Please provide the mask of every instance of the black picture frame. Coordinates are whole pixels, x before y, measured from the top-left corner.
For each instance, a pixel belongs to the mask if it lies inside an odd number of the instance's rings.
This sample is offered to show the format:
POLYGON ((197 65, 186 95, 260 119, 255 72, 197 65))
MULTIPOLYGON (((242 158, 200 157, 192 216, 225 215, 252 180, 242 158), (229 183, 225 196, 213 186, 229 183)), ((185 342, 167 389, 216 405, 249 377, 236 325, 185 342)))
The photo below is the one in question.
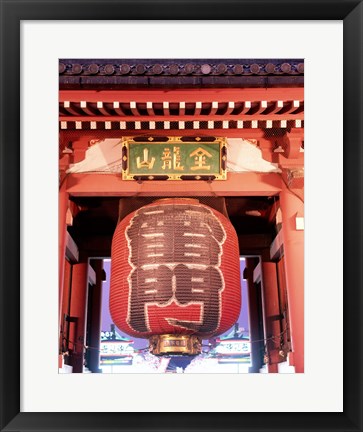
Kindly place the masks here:
POLYGON ((363 42, 363 0, 165 0, 80 0, 76 1, 58 0, 0 0, 1 28, 1 106, 0 189, 0 270, 1 286, 0 309, 0 431, 7 431, 179 431, 295 431, 362 431, 362 369, 363 365, 362 352, 362 167, 363 69, 362 64, 363 42), (46 413, 40 412, 20 413, 20 275, 19 266, 21 254, 20 247, 20 87, 20 20, 95 20, 115 19, 132 20, 156 19, 201 20, 343 20, 344 70, 344 159, 343 163, 344 175, 344 248, 343 252, 344 290, 344 381, 343 392, 344 408, 342 413, 283 412, 277 413, 145 413, 136 415, 132 413, 46 413))

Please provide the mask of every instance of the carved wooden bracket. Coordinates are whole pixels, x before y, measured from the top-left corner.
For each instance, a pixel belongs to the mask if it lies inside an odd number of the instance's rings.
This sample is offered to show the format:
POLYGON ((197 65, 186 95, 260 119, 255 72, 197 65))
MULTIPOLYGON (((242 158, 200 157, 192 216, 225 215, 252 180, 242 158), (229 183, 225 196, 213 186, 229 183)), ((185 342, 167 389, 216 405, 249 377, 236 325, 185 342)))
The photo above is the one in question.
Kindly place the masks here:
POLYGON ((303 134, 302 130, 298 129, 292 129, 291 132, 286 133, 283 137, 282 140, 282 145, 284 149, 284 154, 286 158, 292 159, 296 159, 298 158, 300 154, 300 150, 302 146, 303 140, 303 134))
POLYGON ((82 161, 85 157, 85 153, 89 146, 89 140, 88 136, 83 138, 72 142, 73 156, 73 163, 76 163, 82 161))

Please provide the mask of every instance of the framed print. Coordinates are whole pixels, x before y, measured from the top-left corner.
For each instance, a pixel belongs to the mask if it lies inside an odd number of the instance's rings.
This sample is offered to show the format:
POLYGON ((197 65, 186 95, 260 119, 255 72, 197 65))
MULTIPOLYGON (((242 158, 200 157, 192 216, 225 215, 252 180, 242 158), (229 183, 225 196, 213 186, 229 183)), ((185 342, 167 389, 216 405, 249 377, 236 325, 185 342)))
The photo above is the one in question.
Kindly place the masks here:
POLYGON ((64 268, 60 296, 60 372, 117 374, 148 373, 187 374, 304 373, 304 229, 290 229, 288 214, 302 225, 304 213, 304 61, 300 59, 212 59, 61 59, 59 79, 59 173, 60 181, 59 202, 60 240, 60 267, 64 268))
MULTIPOLYGON (((1 0, 1 265, 1 340, 0 431, 69 430, 228 430, 362 430, 361 293, 361 219, 362 7, 362 1, 274 2, 172 2, 118 1, 22 2, 1 0), (81 169, 92 149, 118 149, 117 183, 108 183, 108 201, 100 198, 103 179, 91 185, 95 199, 90 203, 87 164, 80 173, 67 177, 67 191, 75 192, 70 211, 64 212, 64 225, 72 226, 78 215, 97 214, 97 205, 108 207, 128 246, 129 258, 116 269, 131 289, 134 275, 142 269, 142 251, 149 249, 150 242, 140 242, 140 268, 134 263, 132 229, 146 229, 154 210, 169 213, 170 203, 189 212, 186 228, 187 259, 204 245, 188 239, 204 232, 187 230, 195 221, 195 202, 191 203, 190 182, 211 199, 198 207, 198 212, 205 214, 203 228, 212 233, 217 252, 228 242, 217 233, 227 232, 214 202, 226 191, 239 161, 232 154, 234 141, 224 133, 198 134, 194 131, 249 130, 247 150, 264 152, 260 136, 251 134, 263 121, 266 129, 278 120, 280 128, 304 128, 306 133, 274 140, 276 161, 287 150, 306 158, 306 209, 292 212, 289 221, 297 232, 305 232, 306 254, 293 261, 295 274, 306 276, 300 300, 307 306, 301 316, 306 336, 296 339, 295 348, 288 350, 280 338, 276 356, 296 351, 297 356, 285 359, 299 373, 205 373, 121 374, 93 373, 93 355, 65 360, 79 343, 89 353, 95 345, 78 331, 87 318, 73 313, 64 299, 58 300, 58 206, 58 192, 69 169, 81 169), (220 87, 224 78, 254 76, 263 90, 267 92, 276 72, 290 80, 290 91, 304 74, 304 107, 296 92, 287 105, 280 97, 256 100, 227 98, 228 89, 220 87), (153 78, 160 88, 172 77, 183 84, 182 75, 190 80, 187 88, 195 90, 203 78, 211 94, 175 100, 152 93, 153 78), (135 87, 144 80, 144 91, 139 98, 109 100, 104 88, 87 88, 93 78, 112 86, 121 79, 135 87), (88 142, 86 149, 75 137, 81 131, 103 130, 103 135, 117 127, 116 140, 88 142), (59 165, 58 150, 75 158, 63 171, 59 165), (138 202, 112 202, 123 191, 138 202), (167 198, 160 203, 145 202, 145 197, 167 198), (64 374, 69 365, 83 373, 64 374), (189 199, 188 203, 175 203, 176 197, 189 199), (129 264, 130 276, 120 274, 129 264), (120 129, 133 131, 120 136, 120 129), (192 118, 197 111, 204 118, 192 118), (279 112, 290 118, 277 118, 279 112), (251 121, 243 115, 256 115, 251 121), (183 168, 189 178, 182 179, 183 168), (168 188, 175 187, 172 198, 168 188), (304 357, 299 349, 305 345, 304 357)), ((191 312, 187 319, 177 311, 165 309, 174 316, 148 315, 144 310, 161 309, 159 304, 140 306, 129 293, 130 308, 118 313, 119 293, 114 294, 115 316, 134 332, 149 336, 154 353, 168 355, 197 349, 200 341, 185 335, 148 335, 163 319, 180 328, 199 324, 203 293, 195 284, 204 283, 206 274, 188 274, 196 265, 177 261, 162 273, 175 298, 179 297, 177 272, 184 271, 199 299, 183 298, 191 312)), ((115 339, 113 327, 103 329, 102 352, 105 365, 115 360, 130 361, 130 340, 124 335, 115 339)), ((221 363, 231 359, 239 348, 248 354, 248 341, 235 345, 242 329, 235 327, 232 341, 218 340, 221 363)), ((105 275, 96 265, 74 269, 74 275, 84 276, 96 299, 98 275, 105 275)), ((262 371, 273 372, 266 328, 262 330, 262 371)), ((305 168, 290 163, 286 184, 303 179, 305 168)), ((217 262, 209 264, 210 290, 224 275, 217 262)), ((249 217, 259 218, 271 203, 266 200, 258 207, 245 208, 249 217)), ((270 311, 270 322, 288 321, 281 311, 270 311)), ((95 225, 100 235, 108 223, 104 213, 95 225)), ((157 217, 158 236, 170 222, 157 217)), ((224 320, 212 314, 208 325, 216 327, 224 320)), ((264 188, 278 188, 266 173, 264 188)), ((231 193, 227 213, 233 221, 233 202, 231 193)), ((146 287, 144 295, 152 295, 160 286, 146 287)), ((254 284, 259 285, 258 266, 253 267, 254 284)), ((144 282, 155 284, 155 273, 145 276, 144 282)), ((79 253, 68 240, 68 256, 79 253)), ((100 249, 109 243, 99 242, 97 257, 106 257, 100 249)), ((81 232, 69 229, 79 245, 81 232)), ((152 253, 159 256, 160 242, 154 243, 152 253)), ((247 186, 235 183, 248 196, 247 186)), ((295 279, 295 294, 300 284, 295 279)), ((257 196, 249 196, 247 205, 257 196)), ((115 365, 125 370, 129 365, 115 365)))

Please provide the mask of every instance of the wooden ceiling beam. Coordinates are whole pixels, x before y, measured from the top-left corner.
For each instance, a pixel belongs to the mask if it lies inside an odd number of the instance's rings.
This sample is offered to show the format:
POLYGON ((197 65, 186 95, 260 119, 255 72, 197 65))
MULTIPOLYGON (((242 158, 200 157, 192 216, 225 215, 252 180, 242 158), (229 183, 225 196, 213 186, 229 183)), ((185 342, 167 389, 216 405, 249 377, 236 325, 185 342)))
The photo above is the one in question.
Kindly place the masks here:
POLYGON ((89 103, 88 105, 87 101, 81 101, 80 103, 80 107, 84 113, 88 116, 93 116, 97 115, 97 113, 94 109, 90 108, 89 103))
POLYGON ((222 115, 218 115, 214 114, 210 115, 203 115, 199 114, 191 115, 146 115, 140 115, 136 108, 134 110, 137 114, 134 116, 127 116, 111 115, 109 114, 100 116, 94 115, 80 115, 77 113, 71 116, 64 115, 60 116, 60 121, 130 121, 197 121, 234 121, 241 120, 245 121, 260 120, 269 120, 273 121, 288 120, 304 120, 304 113, 294 114, 253 114, 249 115, 243 114, 234 115, 230 114, 222 115))
POLYGON ((99 101, 111 103, 116 101, 123 102, 127 102, 132 101, 145 103, 149 101, 156 102, 171 102, 179 103, 180 101, 191 102, 227 102, 232 101, 236 102, 241 101, 292 101, 296 100, 301 101, 304 99, 304 89, 299 87, 293 87, 291 88, 245 88, 225 89, 221 88, 205 89, 185 89, 155 90, 151 89, 143 90, 102 90, 98 91, 92 90, 60 90, 59 95, 59 100, 61 103, 66 101, 79 102, 84 101, 97 103, 99 101))
MULTIPOLYGON (((191 136, 195 137, 198 136, 202 138, 208 136, 217 136, 230 138, 255 139, 265 138, 268 130, 259 128, 257 129, 244 128, 238 129, 217 129, 206 130, 208 129, 196 129, 172 130, 168 129, 158 130, 116 130, 86 130, 60 130, 60 134, 64 143, 65 143, 74 141, 86 135, 91 140, 101 140, 113 138, 131 137, 138 136, 191 136)), ((302 134, 305 129, 301 129, 302 134)))
POLYGON ((113 108, 117 115, 118 115, 122 117, 124 117, 126 114, 123 110, 119 102, 118 101, 114 101, 113 104, 113 108))
POLYGON ((141 182, 121 180, 121 173, 104 175, 105 174, 68 174, 66 181, 66 188, 70 196, 78 197, 85 196, 91 197, 100 196, 128 197, 135 196, 181 196, 273 196, 279 194, 282 188, 282 180, 280 175, 275 173, 254 173, 250 172, 242 173, 235 173, 229 172, 227 180, 210 182, 202 181, 145 181, 141 182))

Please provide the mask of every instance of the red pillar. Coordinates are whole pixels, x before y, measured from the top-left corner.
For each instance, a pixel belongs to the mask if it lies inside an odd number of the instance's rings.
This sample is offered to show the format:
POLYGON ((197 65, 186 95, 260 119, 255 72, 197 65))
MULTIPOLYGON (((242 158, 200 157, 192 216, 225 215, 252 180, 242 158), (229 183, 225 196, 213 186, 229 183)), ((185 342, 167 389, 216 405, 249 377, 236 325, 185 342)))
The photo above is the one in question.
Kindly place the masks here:
POLYGON ((262 278, 263 298, 263 302, 265 326, 265 333, 266 345, 269 359, 267 366, 268 373, 277 373, 278 371, 280 340, 280 334, 281 332, 279 319, 280 315, 279 299, 276 266, 275 262, 270 262, 262 261, 262 278))
POLYGON ((64 276, 63 293, 62 297, 63 297, 62 301, 61 310, 60 330, 59 337, 59 367, 62 367, 63 359, 63 353, 67 345, 67 340, 66 342, 68 331, 68 327, 69 323, 65 319, 65 315, 69 315, 70 290, 71 283, 72 279, 72 265, 69 261, 65 260, 64 276))
POLYGON ((92 292, 92 305, 91 316, 90 337, 90 341, 89 343, 91 347, 89 354, 89 362, 88 366, 91 371, 95 373, 100 372, 99 366, 100 352, 100 344, 101 322, 102 291, 103 260, 94 260, 93 265, 96 275, 96 283, 93 287, 92 292))
POLYGON ((251 357, 252 365, 249 369, 249 373, 258 373, 261 366, 261 358, 260 351, 264 343, 259 342, 262 338, 260 333, 259 322, 260 319, 258 311, 258 295, 253 279, 253 273, 255 266, 255 258, 246 258, 246 264, 245 273, 247 281, 248 287, 248 301, 249 323, 249 329, 251 344, 251 357))
POLYGON ((304 373, 304 230, 296 230, 296 215, 303 216, 304 212, 304 202, 299 198, 284 185, 280 197, 280 202, 282 215, 283 243, 284 249, 286 278, 289 313, 289 323, 294 363, 295 369, 297 373, 304 373))
POLYGON ((63 292, 64 280, 65 262, 66 240, 67 225, 66 227, 66 217, 68 208, 68 204, 69 196, 67 192, 65 183, 63 183, 60 188, 59 193, 58 230, 58 247, 59 271, 59 291, 58 316, 59 330, 60 330, 61 319, 62 315, 61 311, 63 302, 63 292))
POLYGON ((73 367, 73 372, 80 373, 83 371, 83 365, 84 351, 86 327, 86 311, 88 287, 88 263, 73 264, 72 281, 72 292, 70 312, 71 318, 72 318, 73 330, 70 334, 70 340, 74 343, 71 344, 72 350, 72 357, 71 364, 73 367))

